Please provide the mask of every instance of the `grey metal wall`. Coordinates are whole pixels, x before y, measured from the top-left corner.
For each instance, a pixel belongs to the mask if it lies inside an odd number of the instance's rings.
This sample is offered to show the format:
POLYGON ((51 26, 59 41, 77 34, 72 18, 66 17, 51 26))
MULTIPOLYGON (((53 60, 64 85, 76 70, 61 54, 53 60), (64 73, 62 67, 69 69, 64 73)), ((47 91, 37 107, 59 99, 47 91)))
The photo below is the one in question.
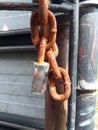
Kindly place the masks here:
POLYGON ((32 82, 32 69, 33 65, 32 63, 35 58, 36 60, 36 54, 33 52, 13 52, 5 53, 7 52, 3 52, 1 53, 0 54, 0 113, 2 112, 17 115, 33 118, 44 119, 44 95, 40 96, 34 95, 33 96, 31 92, 32 82))
MULTIPOLYGON (((4 51, 0 52, 0 121, 15 123, 21 125, 30 126, 28 127, 36 126, 36 124, 40 125, 37 127, 39 128, 41 124, 42 129, 43 128, 45 115, 45 106, 44 95, 32 95, 31 91, 32 85, 32 76, 33 60, 37 59, 36 58, 36 53, 32 51, 28 51, 20 52, 21 51, 15 52, 2 52, 4 51), (23 121, 23 123, 20 122, 23 121), (35 120, 36 118, 36 122, 35 120), (39 124, 38 122, 39 120, 39 124)), ((30 20, 31 12, 29 11, 0 11, 0 35, 4 34, 6 34, 2 32, 14 31, 12 30, 18 31, 26 29, 24 30, 26 30, 30 28, 30 20)), ((0 2, 31 2, 34 0, 0 0, 0 2)), ((8 45, 10 45, 10 40, 8 40, 8 45)), ((17 38, 16 42, 18 40, 17 38)), ((25 43, 25 38, 24 41, 25 43)), ((19 43, 18 46, 19 48, 19 43)))
MULTIPOLYGON (((23 29, 30 28, 30 20, 31 12, 29 11, 0 11, 0 31, 6 31, 18 29, 23 29)), ((27 2, 31 3, 33 1, 31 0, 0 0, 0 2, 27 2)))

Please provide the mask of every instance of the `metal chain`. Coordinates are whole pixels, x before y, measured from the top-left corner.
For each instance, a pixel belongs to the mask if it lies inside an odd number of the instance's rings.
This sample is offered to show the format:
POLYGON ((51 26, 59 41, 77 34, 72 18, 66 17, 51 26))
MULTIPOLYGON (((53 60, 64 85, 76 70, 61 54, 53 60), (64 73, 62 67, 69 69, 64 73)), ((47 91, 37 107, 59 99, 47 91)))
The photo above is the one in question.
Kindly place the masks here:
POLYGON ((56 101, 61 101, 67 99, 70 95, 71 89, 70 84, 70 80, 69 76, 67 72, 64 68, 60 68, 57 63, 56 58, 58 54, 58 48, 56 42, 57 28, 57 24, 56 19, 54 15, 51 11, 48 10, 48 0, 39 0, 39 9, 33 12, 31 18, 31 37, 33 45, 35 45, 39 52, 39 62, 41 62, 41 60, 43 60, 43 57, 50 63, 50 69, 48 85, 49 85, 49 92, 53 99, 58 100, 56 101), (58 94, 56 90, 56 86, 55 79, 63 80, 64 88, 64 93, 62 94, 58 94), (45 56, 43 56, 42 59, 40 57, 42 53, 42 52, 46 51, 45 52, 45 56), (46 42, 41 45, 40 43, 43 43, 40 41, 44 41, 46 42), (39 30, 38 25, 39 27, 40 25, 40 33, 39 30))

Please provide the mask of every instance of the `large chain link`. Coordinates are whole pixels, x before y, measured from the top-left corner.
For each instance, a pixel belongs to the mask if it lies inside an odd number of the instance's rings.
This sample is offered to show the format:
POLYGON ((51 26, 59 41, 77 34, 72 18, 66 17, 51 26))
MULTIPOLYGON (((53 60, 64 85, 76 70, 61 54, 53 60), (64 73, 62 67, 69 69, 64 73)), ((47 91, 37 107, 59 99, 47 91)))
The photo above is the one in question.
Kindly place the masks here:
POLYGON ((61 101, 69 98, 71 90, 70 83, 70 79, 68 73, 64 68, 60 68, 57 63, 56 58, 58 54, 58 48, 56 42, 57 28, 57 24, 56 19, 54 15, 51 11, 48 10, 48 0, 38 0, 39 4, 39 9, 35 10, 37 11, 32 12, 31 21, 31 37, 33 45, 35 45, 38 51, 39 51, 39 56, 38 54, 40 61, 39 60, 39 64, 44 57, 46 61, 50 63, 49 81, 48 82, 49 88, 49 92, 53 99, 58 100, 56 101, 61 101), (56 90, 56 84, 55 79, 62 80, 63 78, 64 89, 64 93, 62 94, 58 94, 56 90), (45 56, 41 58, 41 52, 42 52, 45 51, 45 56), (44 43, 40 41, 45 41, 45 43, 41 45, 40 43, 44 43))

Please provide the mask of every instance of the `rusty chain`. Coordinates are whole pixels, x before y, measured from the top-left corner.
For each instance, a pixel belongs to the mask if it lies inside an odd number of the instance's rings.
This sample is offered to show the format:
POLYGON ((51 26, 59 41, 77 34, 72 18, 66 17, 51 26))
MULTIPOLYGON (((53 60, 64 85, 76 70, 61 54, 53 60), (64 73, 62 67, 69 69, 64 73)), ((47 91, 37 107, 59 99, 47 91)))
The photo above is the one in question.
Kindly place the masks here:
POLYGON ((50 63, 50 67, 49 78, 48 84, 49 88, 49 92, 53 99, 58 100, 56 101, 61 101, 69 98, 71 90, 70 84, 70 80, 69 76, 67 72, 64 68, 60 68, 57 63, 56 58, 58 54, 58 48, 56 43, 57 27, 56 19, 54 15, 51 11, 48 10, 48 4, 49 0, 38 0, 39 4, 39 9, 35 10, 37 11, 32 12, 31 19, 31 39, 34 46, 36 46, 36 47, 38 51, 38 61, 40 64, 43 59, 50 63), (55 79, 62 80, 63 78, 64 89, 64 93, 62 94, 58 94, 56 90, 56 84, 55 79), (44 56, 42 55, 45 54, 44 56), (39 28, 40 26, 40 30, 39 28))

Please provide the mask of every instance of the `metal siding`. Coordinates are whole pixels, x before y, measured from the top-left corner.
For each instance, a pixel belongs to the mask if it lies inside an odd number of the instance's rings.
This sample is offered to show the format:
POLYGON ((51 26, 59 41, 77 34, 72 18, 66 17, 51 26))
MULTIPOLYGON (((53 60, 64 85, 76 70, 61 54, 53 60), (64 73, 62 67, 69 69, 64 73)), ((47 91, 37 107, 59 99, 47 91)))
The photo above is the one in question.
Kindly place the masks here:
POLYGON ((32 95, 31 91, 32 87, 32 74, 33 60, 36 59, 36 54, 31 52, 23 52, 25 53, 20 52, 16 52, 10 53, 10 52, 8 53, 0 53, 0 91, 0 112, 4 112, 17 115, 28 117, 30 117, 44 119, 44 95, 38 96, 40 95, 32 95))
MULTIPOLYGON (((30 28, 30 20, 31 12, 29 11, 0 11, 0 31, 6 31, 20 29, 30 28)), ((25 2, 32 3, 32 0, 0 0, 0 2, 25 2)))

